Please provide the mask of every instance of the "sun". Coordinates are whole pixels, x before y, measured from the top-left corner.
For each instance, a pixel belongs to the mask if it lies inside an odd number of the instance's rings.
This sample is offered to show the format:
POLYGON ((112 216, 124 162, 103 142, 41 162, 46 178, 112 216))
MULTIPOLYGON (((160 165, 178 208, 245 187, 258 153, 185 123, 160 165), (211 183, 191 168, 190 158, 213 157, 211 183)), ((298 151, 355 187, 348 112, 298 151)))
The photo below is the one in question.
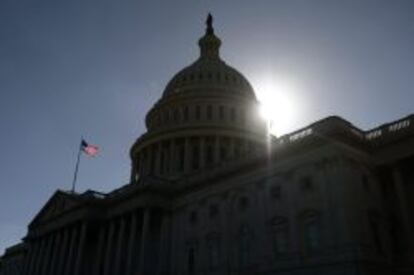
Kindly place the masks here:
POLYGON ((260 115, 267 121, 269 133, 278 136, 285 134, 292 129, 293 123, 297 114, 298 107, 297 106, 297 102, 294 98, 296 87, 293 82, 286 79, 276 78, 267 78, 256 82, 255 88, 258 99, 260 103, 260 115))

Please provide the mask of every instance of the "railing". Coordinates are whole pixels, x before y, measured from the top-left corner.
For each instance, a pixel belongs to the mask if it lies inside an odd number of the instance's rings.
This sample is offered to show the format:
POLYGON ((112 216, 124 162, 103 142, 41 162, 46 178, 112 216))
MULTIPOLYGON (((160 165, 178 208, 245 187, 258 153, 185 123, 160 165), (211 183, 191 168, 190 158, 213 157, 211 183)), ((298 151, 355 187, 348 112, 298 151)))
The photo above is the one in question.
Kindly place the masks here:
POLYGON ((365 138, 370 141, 373 140, 385 138, 385 137, 398 132, 406 129, 413 126, 414 115, 409 116, 409 117, 381 126, 366 133, 365 138))
MULTIPOLYGON (((375 140, 381 140, 392 135, 392 136, 398 132, 410 128, 414 128, 414 114, 394 122, 387 124, 365 132, 349 124, 349 126, 342 126, 347 130, 354 136, 361 140, 365 140, 369 142, 375 140)), ((275 141, 280 144, 292 143, 303 139, 318 132, 318 126, 328 122, 322 120, 321 122, 317 122, 307 127, 295 132, 282 136, 275 141)), ((337 122, 333 122, 332 126, 337 122)), ((341 126, 341 123, 336 124, 341 126)))

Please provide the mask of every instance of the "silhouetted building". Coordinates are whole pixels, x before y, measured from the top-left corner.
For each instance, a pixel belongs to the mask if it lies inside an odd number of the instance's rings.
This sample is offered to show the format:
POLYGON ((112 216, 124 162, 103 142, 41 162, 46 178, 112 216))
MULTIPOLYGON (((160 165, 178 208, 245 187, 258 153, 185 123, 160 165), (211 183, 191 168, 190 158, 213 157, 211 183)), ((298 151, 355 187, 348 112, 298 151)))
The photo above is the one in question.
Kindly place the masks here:
POLYGON ((369 131, 362 131, 340 117, 329 117, 288 135, 272 138, 267 136, 265 123, 257 117, 258 104, 252 87, 243 75, 223 62, 219 56, 220 40, 215 36, 210 17, 206 33, 199 41, 201 53, 199 58, 172 78, 159 101, 151 108, 146 117, 147 132, 137 139, 130 152, 132 162, 131 183, 106 194, 90 191, 81 194, 61 191, 55 193, 29 225, 27 235, 18 247, 8 249, 1 260, 1 274, 61 275, 160 274, 177 275, 220 274, 337 274, 413 274, 414 250, 413 238, 414 204, 414 115, 378 127, 369 131))

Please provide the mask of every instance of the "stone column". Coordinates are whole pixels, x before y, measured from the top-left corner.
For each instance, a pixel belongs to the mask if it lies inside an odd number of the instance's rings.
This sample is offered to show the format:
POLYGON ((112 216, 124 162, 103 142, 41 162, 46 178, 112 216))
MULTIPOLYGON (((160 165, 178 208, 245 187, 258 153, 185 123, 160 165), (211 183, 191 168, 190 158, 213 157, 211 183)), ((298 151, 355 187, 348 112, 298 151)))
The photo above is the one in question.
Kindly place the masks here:
POLYGON ((403 178, 399 167, 395 166, 392 171, 393 175, 394 185, 398 199, 398 204, 401 214, 403 229, 405 234, 407 249, 409 256, 409 260, 414 261, 413 251, 414 247, 414 243, 412 235, 414 229, 411 222, 408 203, 407 200, 407 193, 405 189, 403 178))
POLYGON ((77 231, 77 227, 73 227, 70 231, 70 240, 68 256, 66 260, 67 262, 65 266, 64 274, 67 275, 73 275, 74 266, 75 250, 77 236, 78 232, 77 231))
POLYGON ((62 243, 58 257, 57 262, 56 274, 63 274, 65 269, 66 257, 67 256, 69 247, 68 248, 69 242, 69 228, 65 228, 63 232, 63 239, 62 243))
POLYGON ((120 220, 120 224, 118 232, 116 247, 115 264, 115 274, 123 274, 121 271, 121 265, 123 246, 122 248, 124 237, 125 225, 125 221, 124 217, 121 217, 120 220))
POLYGON ((45 237, 46 241, 46 245, 44 250, 42 254, 43 254, 40 271, 41 274, 44 275, 48 272, 47 271, 48 264, 50 260, 50 252, 52 244, 52 235, 49 235, 45 237))
POLYGON ((41 270, 42 262, 43 259, 46 242, 46 240, 44 236, 40 236, 39 239, 39 250, 38 250, 35 264, 34 269, 34 274, 41 274, 41 270))
POLYGON ((185 138, 184 145, 184 173, 188 173, 191 169, 191 153, 190 138, 185 138))
POLYGON ((96 255, 97 253, 96 261, 94 264, 93 270, 93 274, 98 275, 100 274, 101 264, 105 263, 104 262, 103 255, 104 255, 105 233, 105 227, 103 226, 101 226, 99 230, 99 232, 97 248, 96 255))
POLYGON ((115 228, 116 224, 115 225, 115 220, 111 220, 113 221, 110 221, 109 230, 107 237, 107 244, 105 257, 104 266, 104 274, 106 275, 110 275, 112 274, 110 268, 112 264, 111 259, 111 252, 113 248, 113 240, 115 228))
POLYGON ((51 260, 50 269, 48 274, 51 275, 52 275, 56 274, 55 270, 59 256, 60 244, 61 246, 62 231, 61 233, 60 231, 56 233, 56 236, 54 246, 52 253, 51 260))
POLYGON ((31 255, 29 260, 27 263, 24 273, 28 275, 33 274, 35 266, 35 264, 39 254, 39 250, 40 244, 38 241, 39 240, 32 240, 31 247, 31 255))
POLYGON ((126 270, 126 274, 130 274, 132 275, 132 263, 134 255, 136 238, 137 220, 137 214, 134 212, 132 212, 131 217, 130 229, 128 241, 127 246, 127 257, 126 270))
POLYGON ((157 274, 162 275, 160 274, 168 273, 169 269, 168 262, 169 264, 169 253, 170 245, 169 244, 171 231, 170 230, 170 217, 168 213, 164 213, 162 219, 160 234, 160 246, 158 254, 159 256, 159 262, 157 272, 157 274))
POLYGON ((142 228, 141 241, 140 253, 139 270, 138 274, 141 275, 145 275, 145 258, 146 254, 145 252, 149 235, 150 217, 150 210, 151 209, 148 208, 144 209, 143 218, 142 228))
POLYGON ((24 259, 24 262, 22 270, 22 274, 26 274, 31 261, 33 257, 34 242, 29 242, 28 247, 28 251, 24 259))
POLYGON ((82 270, 82 265, 83 255, 85 247, 85 242, 87 226, 85 222, 82 222, 80 226, 80 237, 77 243, 77 254, 75 258, 75 273, 73 273, 77 275, 81 274, 82 270))

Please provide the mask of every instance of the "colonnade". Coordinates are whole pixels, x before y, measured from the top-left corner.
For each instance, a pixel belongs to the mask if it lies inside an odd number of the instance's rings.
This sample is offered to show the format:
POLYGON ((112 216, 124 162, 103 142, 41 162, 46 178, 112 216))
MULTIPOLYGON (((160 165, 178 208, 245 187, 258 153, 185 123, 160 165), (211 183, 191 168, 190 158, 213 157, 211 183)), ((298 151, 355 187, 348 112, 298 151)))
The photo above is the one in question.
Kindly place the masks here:
POLYGON ((29 241, 29 247, 24 266, 23 267, 23 274, 32 275, 46 275, 61 274, 66 275, 79 274, 81 268, 82 254, 85 243, 87 224, 84 222, 79 222, 73 225, 45 235, 29 241))
POLYGON ((160 261, 161 257, 167 259, 168 248, 168 217, 161 212, 150 208, 143 208, 109 219, 103 225, 93 221, 87 222, 83 221, 50 233, 29 241, 29 248, 23 269, 23 274, 32 275, 78 275, 82 274, 105 275, 118 274, 133 275, 156 274, 162 272, 168 263, 167 261, 160 261))
POLYGON ((203 168, 209 167, 213 165, 229 159, 233 159, 249 153, 257 149, 259 145, 257 145, 252 141, 241 138, 222 136, 193 136, 195 137, 176 138, 169 140, 162 141, 154 143, 146 147, 133 157, 134 160, 131 181, 136 181, 139 175, 146 175, 150 174, 157 175, 168 175, 183 174, 203 168))

